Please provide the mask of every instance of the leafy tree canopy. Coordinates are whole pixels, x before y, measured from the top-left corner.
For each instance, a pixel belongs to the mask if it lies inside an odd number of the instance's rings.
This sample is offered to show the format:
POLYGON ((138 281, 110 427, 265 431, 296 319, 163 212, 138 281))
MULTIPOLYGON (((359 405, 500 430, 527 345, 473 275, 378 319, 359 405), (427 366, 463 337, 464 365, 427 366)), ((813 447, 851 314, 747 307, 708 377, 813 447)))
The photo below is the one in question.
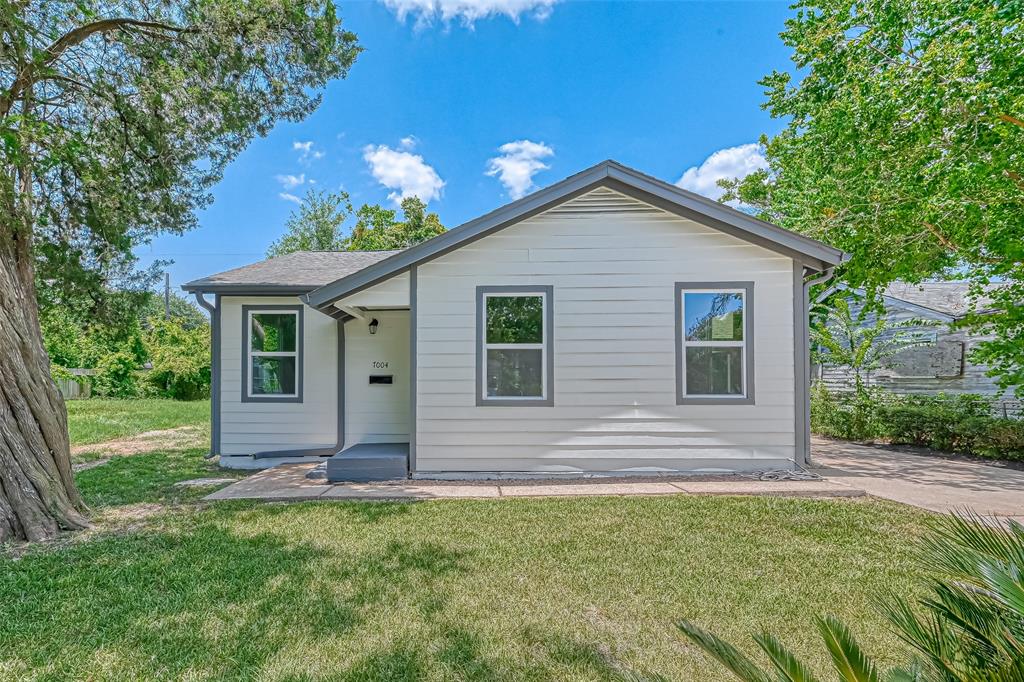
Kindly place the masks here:
POLYGON ((786 129, 773 139, 762 139, 769 167, 738 182, 727 182, 725 200, 738 199, 756 208, 767 219, 838 246, 853 256, 837 273, 851 286, 864 288, 872 299, 890 281, 965 276, 974 281, 977 295, 989 281, 1007 282, 993 294, 992 310, 969 321, 994 335, 994 340, 980 345, 977 357, 992 363, 1002 383, 1024 393, 1024 219, 1024 4, 1019 0, 925 0, 913 3, 884 0, 802 0, 781 35, 801 76, 776 71, 762 81, 768 98, 765 106, 774 117, 789 119, 786 129))
MULTIPOLYGON (((9 379, 0 399, 0 414, 18 416, 16 429, 10 419, 0 431, 0 450, 8 454, 0 471, 0 542, 13 538, 36 540, 88 525, 83 502, 74 485, 64 407, 51 377, 40 328, 38 297, 44 304, 61 301, 96 309, 115 289, 111 275, 133 271, 133 248, 162 232, 179 233, 196 226, 196 211, 210 201, 209 189, 253 137, 266 134, 278 120, 301 120, 318 105, 317 92, 332 79, 344 76, 360 51, 354 34, 343 30, 332 0, 9 0, 0 4, 0 348, 0 374, 9 379)), ((131 357, 117 363, 131 370, 131 357)))
POLYGON ((298 251, 383 250, 403 249, 429 239, 446 231, 436 213, 427 213, 425 203, 417 197, 408 197, 401 202, 402 220, 398 216, 398 211, 373 204, 367 204, 354 211, 347 194, 343 192, 336 194, 311 190, 304 197, 301 204, 290 216, 286 223, 286 233, 267 250, 268 258, 298 251), (345 224, 352 215, 357 220, 347 237, 345 224))
POLYGON ((111 287, 110 276, 124 273, 133 261, 132 248, 160 232, 179 233, 196 226, 195 211, 209 203, 208 189, 220 179, 224 168, 254 136, 266 134, 278 119, 300 120, 318 105, 315 89, 346 73, 359 51, 353 34, 343 30, 331 0, 122 0, 112 3, 47 0, 23 1, 4 3, 0 12, 4 49, 0 51, 0 141, 8 180, 0 192, 0 210, 20 228, 32 231, 37 280, 43 297, 99 302, 111 287))
POLYGON ((426 212, 426 204, 417 197, 413 196, 402 199, 401 206, 404 220, 398 221, 396 211, 375 205, 364 205, 357 213, 357 222, 346 245, 347 250, 381 250, 402 249, 425 241, 446 231, 437 214, 426 212))
POLYGON ((286 233, 268 248, 267 257, 274 257, 298 251, 334 251, 343 250, 345 246, 345 238, 342 226, 354 212, 347 193, 343 192, 338 194, 309 190, 297 210, 292 212, 285 224, 286 233))

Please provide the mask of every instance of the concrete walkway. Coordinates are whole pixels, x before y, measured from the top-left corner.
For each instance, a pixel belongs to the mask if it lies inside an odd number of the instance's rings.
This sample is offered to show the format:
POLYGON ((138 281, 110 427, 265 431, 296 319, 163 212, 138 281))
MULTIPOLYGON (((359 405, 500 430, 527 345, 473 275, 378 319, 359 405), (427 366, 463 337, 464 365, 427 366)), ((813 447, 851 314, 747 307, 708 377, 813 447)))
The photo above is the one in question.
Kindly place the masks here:
POLYGON ((996 465, 986 465, 971 461, 916 454, 891 448, 880 448, 815 438, 812 443, 813 471, 832 482, 846 484, 865 491, 869 494, 943 513, 969 508, 984 516, 999 518, 1013 518, 1024 523, 1024 471, 996 465))
POLYGON ((816 497, 854 497, 864 495, 863 491, 845 484, 827 481, 760 481, 738 476, 691 478, 682 477, 646 478, 638 480, 601 478, 554 481, 549 479, 534 481, 469 481, 465 482, 406 480, 370 483, 329 484, 325 479, 310 476, 320 464, 301 463, 278 466, 255 474, 209 495, 205 500, 256 499, 270 501, 327 500, 416 500, 450 498, 486 498, 567 496, 706 495, 762 495, 816 497))

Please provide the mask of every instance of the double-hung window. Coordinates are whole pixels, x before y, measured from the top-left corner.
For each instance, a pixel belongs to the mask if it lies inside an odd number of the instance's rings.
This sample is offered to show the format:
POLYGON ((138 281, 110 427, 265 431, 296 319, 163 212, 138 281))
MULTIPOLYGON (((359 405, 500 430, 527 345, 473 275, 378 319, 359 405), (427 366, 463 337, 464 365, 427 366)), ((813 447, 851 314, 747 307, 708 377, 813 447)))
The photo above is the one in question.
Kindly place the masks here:
POLYGON ((302 402, 302 306, 243 306, 243 401, 254 402, 302 402))
POLYGON ((753 349, 752 326, 753 282, 721 282, 717 283, 676 283, 677 399, 678 404, 720 404, 753 402, 753 349))
POLYGON ((552 286, 527 286, 523 287, 477 287, 478 338, 477 343, 477 405, 553 405, 552 306, 552 286))

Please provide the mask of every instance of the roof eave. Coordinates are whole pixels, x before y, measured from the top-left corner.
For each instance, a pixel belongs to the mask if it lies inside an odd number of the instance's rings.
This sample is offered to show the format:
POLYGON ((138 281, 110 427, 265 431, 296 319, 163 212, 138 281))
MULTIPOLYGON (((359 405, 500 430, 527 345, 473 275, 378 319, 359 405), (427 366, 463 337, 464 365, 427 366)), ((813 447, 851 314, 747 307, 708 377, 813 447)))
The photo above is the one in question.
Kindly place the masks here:
POLYGON ((791 257, 811 269, 821 272, 845 261, 847 255, 840 250, 757 219, 735 209, 692 193, 609 160, 601 163, 408 249, 308 293, 302 298, 309 305, 320 308, 408 270, 412 266, 443 255, 463 245, 530 217, 600 186, 606 186, 652 204, 681 216, 712 225, 725 232, 791 257))
POLYGON ((223 283, 198 280, 181 285, 182 290, 191 293, 214 293, 225 295, 244 296, 242 295, 266 296, 279 295, 298 296, 306 294, 317 289, 317 285, 291 285, 267 284, 223 283))

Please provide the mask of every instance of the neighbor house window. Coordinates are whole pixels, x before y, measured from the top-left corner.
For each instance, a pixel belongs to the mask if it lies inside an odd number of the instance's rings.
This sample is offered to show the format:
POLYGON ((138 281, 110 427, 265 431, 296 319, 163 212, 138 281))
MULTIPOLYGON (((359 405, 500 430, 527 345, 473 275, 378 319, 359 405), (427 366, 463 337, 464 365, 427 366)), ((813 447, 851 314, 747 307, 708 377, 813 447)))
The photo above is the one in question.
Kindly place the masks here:
POLYGON ((752 282, 731 282, 727 283, 680 283, 676 284, 677 328, 677 403, 708 403, 753 402, 752 282))
POLYGON ((299 402, 302 398, 301 386, 302 372, 301 346, 302 342, 302 309, 298 306, 243 306, 243 401, 276 401, 299 402))
POLYGON ((551 405, 553 376, 552 347, 552 287, 477 287, 478 328, 477 403, 507 405, 551 405))

